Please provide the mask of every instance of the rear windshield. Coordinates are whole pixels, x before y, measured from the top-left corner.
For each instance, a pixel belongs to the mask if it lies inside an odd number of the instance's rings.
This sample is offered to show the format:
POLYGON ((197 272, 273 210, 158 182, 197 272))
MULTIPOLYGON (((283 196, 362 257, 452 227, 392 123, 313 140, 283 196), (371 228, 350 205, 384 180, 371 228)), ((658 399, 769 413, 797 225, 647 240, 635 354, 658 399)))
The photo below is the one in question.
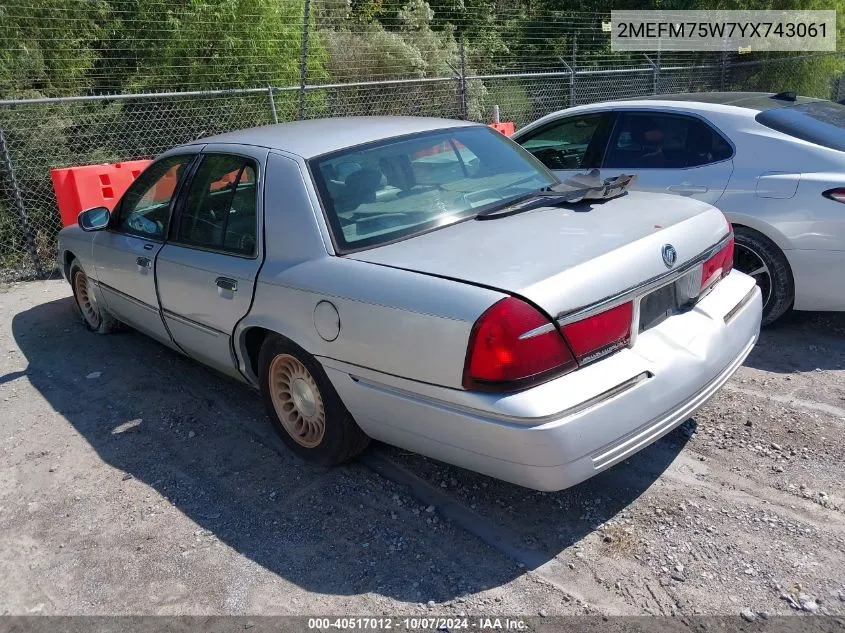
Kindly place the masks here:
POLYGON ((540 189, 559 183, 558 179, 527 152, 486 125, 434 131, 408 137, 395 138, 344 150, 310 160, 310 167, 337 247, 342 253, 375 246, 409 237, 477 215, 482 210, 503 206, 540 189))
POLYGON ((758 122, 768 127, 797 138, 839 151, 845 151, 845 106, 834 102, 818 100, 786 107, 771 109, 761 112, 755 117, 758 122))

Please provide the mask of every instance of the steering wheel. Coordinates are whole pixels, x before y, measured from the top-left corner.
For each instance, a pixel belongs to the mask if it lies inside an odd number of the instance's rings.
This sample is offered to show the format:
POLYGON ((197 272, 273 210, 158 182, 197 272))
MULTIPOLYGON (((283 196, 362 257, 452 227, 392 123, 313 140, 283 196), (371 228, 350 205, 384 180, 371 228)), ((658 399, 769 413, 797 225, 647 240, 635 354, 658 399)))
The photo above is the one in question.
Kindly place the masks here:
POLYGON ((535 157, 539 159, 543 164, 552 169, 567 169, 578 168, 578 165, 571 165, 567 164, 575 152, 567 152, 564 150, 549 147, 540 149, 534 152, 535 157))

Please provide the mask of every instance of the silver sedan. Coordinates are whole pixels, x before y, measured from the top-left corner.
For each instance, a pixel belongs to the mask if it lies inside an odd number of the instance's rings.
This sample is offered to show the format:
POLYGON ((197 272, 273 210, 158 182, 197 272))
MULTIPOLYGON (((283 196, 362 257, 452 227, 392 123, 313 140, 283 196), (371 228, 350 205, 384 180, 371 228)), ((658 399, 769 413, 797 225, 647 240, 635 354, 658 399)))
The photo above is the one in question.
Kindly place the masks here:
POLYGON ((450 120, 389 117, 306 121, 245 130, 199 140, 164 153, 136 179, 114 210, 88 209, 58 238, 61 263, 86 327, 103 334, 127 324, 179 352, 259 389, 274 427, 293 452, 321 464, 337 464, 361 452, 372 438, 528 487, 551 491, 571 486, 632 455, 683 422, 733 374, 757 341, 761 316, 760 293, 752 278, 732 269, 733 235, 723 214, 704 202, 665 195, 624 191, 624 183, 563 183, 525 150, 486 126, 450 120))

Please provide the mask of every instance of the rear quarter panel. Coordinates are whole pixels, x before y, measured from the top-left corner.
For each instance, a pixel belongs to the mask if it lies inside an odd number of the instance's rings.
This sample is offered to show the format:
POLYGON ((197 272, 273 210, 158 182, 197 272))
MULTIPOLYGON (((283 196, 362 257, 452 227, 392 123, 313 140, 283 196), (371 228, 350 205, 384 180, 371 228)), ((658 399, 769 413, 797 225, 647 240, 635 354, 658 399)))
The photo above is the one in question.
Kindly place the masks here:
MULTIPOLYGON (((242 346, 245 330, 257 326, 282 334, 315 356, 331 359, 422 382, 457 388, 461 386, 467 344, 472 326, 484 310, 505 295, 498 292, 443 279, 354 260, 326 255, 322 258, 294 265, 266 262, 258 283, 252 311, 238 328, 242 346), (337 309, 341 328, 336 339, 329 341, 322 338, 316 329, 314 316, 316 305, 327 300, 337 309)), ((256 378, 250 367, 243 369, 252 380, 256 378)))
POLYGON ((251 328, 260 327, 285 336, 314 356, 328 358, 419 381, 460 388, 469 333, 475 321, 485 309, 505 295, 497 292, 461 283, 333 255, 326 225, 304 161, 298 157, 271 152, 268 157, 265 190, 264 234, 266 258, 260 271, 250 312, 237 326, 233 335, 241 372, 254 383, 257 377, 250 364, 246 348, 246 334, 251 328), (314 314, 319 301, 328 301, 336 308, 340 319, 340 332, 335 340, 325 341, 316 330, 314 314))
POLYGON ((732 138, 736 144, 735 169, 727 188, 717 204, 733 223, 745 225, 764 234, 777 244, 781 250, 845 248, 842 243, 845 238, 839 220, 845 217, 845 213, 838 214, 838 204, 821 198, 821 193, 824 189, 845 184, 845 155, 789 136, 763 126, 751 118, 739 119, 732 131, 732 138))
POLYGON ((845 280, 841 273, 845 263, 845 205, 823 198, 821 193, 828 189, 845 185, 845 154, 777 132, 749 118, 734 126, 732 137, 737 147, 734 173, 718 205, 732 223, 749 227, 768 237, 781 249, 789 262, 795 283, 794 308, 801 310, 845 310, 845 280))

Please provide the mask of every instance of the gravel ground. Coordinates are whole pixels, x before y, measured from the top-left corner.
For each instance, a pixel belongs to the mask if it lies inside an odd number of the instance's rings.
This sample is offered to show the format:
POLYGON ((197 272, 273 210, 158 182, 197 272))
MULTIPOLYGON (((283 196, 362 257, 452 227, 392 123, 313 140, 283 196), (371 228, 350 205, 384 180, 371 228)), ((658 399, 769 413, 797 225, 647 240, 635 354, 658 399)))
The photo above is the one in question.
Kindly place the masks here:
POLYGON ((68 286, 59 280, 0 287, 0 614, 481 614, 541 615, 741 614, 748 619, 775 614, 845 613, 845 461, 845 315, 797 314, 767 332, 738 375, 688 423, 634 458, 573 489, 557 493, 536 493, 386 446, 374 446, 356 463, 330 470, 307 465, 288 454, 268 426, 257 394, 133 332, 101 337, 89 333, 75 320, 68 286))

